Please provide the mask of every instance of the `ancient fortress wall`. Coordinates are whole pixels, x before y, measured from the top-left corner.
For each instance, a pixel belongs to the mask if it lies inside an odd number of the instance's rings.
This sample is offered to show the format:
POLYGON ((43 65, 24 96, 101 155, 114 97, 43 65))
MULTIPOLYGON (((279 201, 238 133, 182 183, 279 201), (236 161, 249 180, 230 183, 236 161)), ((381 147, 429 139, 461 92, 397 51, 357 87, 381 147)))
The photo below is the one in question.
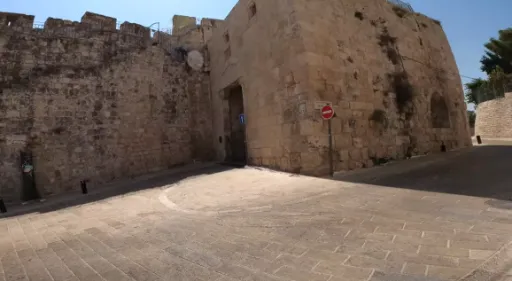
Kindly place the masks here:
POLYGON ((509 139, 512 138, 512 93, 506 93, 504 98, 501 98, 487 101, 479 104, 477 108, 477 112, 475 128, 475 135, 479 135, 483 138, 505 138, 509 139))
MULTIPOLYGON (((208 44, 211 57, 212 98, 214 105, 214 135, 228 136, 226 89, 235 82, 242 85, 247 122, 246 126, 247 150, 250 164, 305 174, 326 175, 329 171, 329 160, 327 122, 321 119, 318 107, 319 102, 333 103, 337 115, 332 121, 335 167, 337 171, 369 167, 390 159, 402 159, 409 155, 439 152, 443 142, 449 150, 470 145, 470 138, 462 87, 456 64, 447 39, 440 23, 423 15, 411 12, 382 0, 323 0, 313 1, 301 0, 272 2, 241 0, 234 8, 221 26, 215 30, 208 44), (257 12, 253 17, 251 8, 254 4, 257 12)), ((216 143, 217 157, 222 159, 226 150, 224 142, 216 143)))
POLYGON ((231 153, 246 149, 248 164, 304 174, 327 175, 329 171, 327 123, 321 119, 318 104, 332 103, 337 115, 332 121, 335 171, 368 167, 393 159, 440 151, 443 143, 449 150, 471 145, 461 82, 452 52, 440 23, 382 0, 284 0, 280 1, 240 0, 225 20, 203 19, 199 25, 196 18, 180 16, 174 18, 172 35, 164 32, 152 32, 146 27, 126 22, 118 26, 115 19, 87 12, 79 22, 49 18, 43 26, 34 26, 32 16, 0 12, 0 195, 10 202, 19 198, 21 185, 20 150, 34 155, 36 185, 44 196, 78 188, 80 179, 89 179, 95 184, 106 183, 117 178, 134 176, 197 160, 224 160, 231 153), (202 51, 204 66, 194 70, 186 61, 190 50, 202 51), (229 137, 244 135, 246 142, 229 147, 229 137), (245 125, 240 125, 238 113, 244 113, 245 125), (244 97, 234 102, 232 96, 244 97))
POLYGON ((0 13, 0 196, 9 201, 20 200, 21 184, 20 151, 32 152, 34 159, 36 185, 43 196, 79 188, 79 180, 90 179, 92 185, 164 169, 196 160, 212 160, 211 112, 208 74, 190 69, 183 60, 182 54, 169 46, 182 40, 202 50, 201 42, 189 36, 203 34, 201 28, 178 38, 160 32, 151 38, 149 29, 137 24, 125 23, 116 28, 116 19, 86 12, 80 23, 49 18, 43 26, 33 26, 33 17, 20 14, 0 13))
MULTIPOLYGON (((305 66, 298 56, 304 50, 296 19, 293 1, 255 1, 241 0, 233 9, 227 18, 214 32, 208 46, 211 58, 211 72, 214 127, 215 136, 229 136, 229 124, 226 117, 229 113, 226 91, 233 83, 238 83, 243 87, 244 106, 246 117, 246 130, 248 158, 249 164, 269 167, 286 171, 300 172, 298 153, 292 153, 290 148, 299 145, 294 138, 298 130, 297 118, 305 107, 304 99, 306 94, 299 87, 291 87, 307 77, 305 66)), ((227 143, 216 142, 217 158, 224 159, 227 143)))
POLYGON ((302 167, 301 172, 311 174, 325 174, 329 167, 327 123, 321 119, 319 111, 314 108, 316 101, 327 101, 333 103, 337 116, 333 120, 335 170, 349 170, 372 166, 388 159, 402 159, 409 155, 413 155, 439 152, 443 142, 449 150, 471 145, 462 88, 457 67, 450 46, 440 23, 430 18, 385 1, 369 0, 348 0, 340 1, 324 0, 314 1, 298 0, 294 2, 305 51, 297 58, 306 62, 308 71, 307 82, 300 85, 307 93, 307 113, 300 120, 301 128, 299 142, 305 144, 300 153, 302 167))

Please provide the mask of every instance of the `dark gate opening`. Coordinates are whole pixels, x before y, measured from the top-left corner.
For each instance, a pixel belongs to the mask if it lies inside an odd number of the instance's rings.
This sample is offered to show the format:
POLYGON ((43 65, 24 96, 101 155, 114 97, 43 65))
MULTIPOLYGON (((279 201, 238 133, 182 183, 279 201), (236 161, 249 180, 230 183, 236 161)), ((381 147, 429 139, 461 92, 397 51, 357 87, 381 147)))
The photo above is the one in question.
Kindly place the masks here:
POLYGON ((246 165, 247 161, 245 125, 245 119, 243 97, 243 91, 241 85, 237 85, 227 90, 228 112, 227 117, 229 119, 226 125, 228 125, 228 134, 226 140, 226 162, 239 165, 246 165))

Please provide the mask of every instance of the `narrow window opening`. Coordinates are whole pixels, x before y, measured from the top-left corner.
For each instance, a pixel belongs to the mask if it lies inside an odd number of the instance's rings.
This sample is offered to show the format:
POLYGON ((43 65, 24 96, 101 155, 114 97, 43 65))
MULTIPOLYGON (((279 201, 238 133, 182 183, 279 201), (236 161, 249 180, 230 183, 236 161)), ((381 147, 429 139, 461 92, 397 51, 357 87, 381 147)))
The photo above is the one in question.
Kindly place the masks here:
POLYGON ((224 41, 227 43, 231 42, 230 41, 230 36, 228 32, 227 31, 224 35, 224 41))
POLYGON ((7 26, 11 26, 11 22, 10 20, 7 24, 7 26))

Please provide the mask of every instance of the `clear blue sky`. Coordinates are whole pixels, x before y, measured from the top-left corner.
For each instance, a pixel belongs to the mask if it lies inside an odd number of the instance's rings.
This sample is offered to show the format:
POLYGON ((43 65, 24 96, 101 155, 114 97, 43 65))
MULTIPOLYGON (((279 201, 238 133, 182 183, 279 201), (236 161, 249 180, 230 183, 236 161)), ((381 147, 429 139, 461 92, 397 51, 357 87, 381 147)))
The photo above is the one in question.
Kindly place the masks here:
MULTIPOLYGON (((36 15, 36 21, 44 22, 47 17, 52 17, 75 20, 79 20, 85 11, 89 11, 115 17, 120 21, 129 21, 145 25, 149 25, 155 22, 160 22, 162 28, 169 27, 173 14, 180 14, 201 17, 219 18, 223 19, 238 0, 136 0, 29 0, 0 0, 0 11, 15 12, 36 15)), ((441 21, 450 42, 458 64, 461 74, 470 77, 482 77, 479 61, 484 52, 483 44, 490 38, 497 35, 498 30, 512 26, 512 0, 407 0, 416 11, 441 21)), ((463 78, 464 83, 469 80, 463 78)))

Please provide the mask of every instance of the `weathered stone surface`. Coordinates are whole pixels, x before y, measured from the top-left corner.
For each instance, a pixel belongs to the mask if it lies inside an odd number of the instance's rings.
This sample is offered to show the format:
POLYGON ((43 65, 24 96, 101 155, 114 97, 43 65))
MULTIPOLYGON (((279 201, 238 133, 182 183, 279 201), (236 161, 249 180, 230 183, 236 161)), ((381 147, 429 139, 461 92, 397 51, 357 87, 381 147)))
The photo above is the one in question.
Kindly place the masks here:
MULTIPOLYGON (((338 112, 332 127, 335 138, 335 166, 337 171, 372 166, 375 160, 387 158, 400 159, 410 155, 438 152, 443 141, 448 149, 471 146, 463 92, 454 58, 440 23, 421 14, 409 13, 399 16, 390 3, 383 2, 377 6, 373 0, 333 1, 281 1, 277 4, 256 0, 257 13, 252 17, 249 8, 251 1, 241 0, 233 9, 221 27, 214 31, 208 45, 212 61, 211 77, 214 108, 214 131, 217 136, 225 136, 225 114, 221 108, 224 88, 239 82, 243 87, 247 120, 248 151, 250 164, 270 163, 274 157, 290 157, 290 153, 301 152, 305 157, 292 166, 276 164, 278 169, 322 176, 327 171, 329 158, 323 142, 308 142, 308 146, 292 149, 285 145, 279 154, 260 157, 257 150, 262 147, 274 148, 291 139, 295 143, 302 143, 302 136, 327 140, 327 123, 320 118, 319 110, 314 108, 316 101, 330 101, 338 112), (355 154, 355 159, 348 161, 338 158, 351 146, 367 149, 376 153, 355 154), (270 133, 271 125, 287 128, 300 123, 300 131, 280 130, 270 133), (353 143, 345 148, 345 137, 340 137, 341 131, 353 138, 353 143), (269 115, 281 117, 278 123, 268 124, 265 120, 269 115), (341 24, 347 32, 338 32, 341 24), (306 161, 315 160, 315 166, 306 161)), ((216 146, 218 159, 223 159, 226 147, 219 142, 216 146)))
POLYGON ((48 18, 43 30, 31 29, 20 32, 17 28, 34 17, 15 14, 1 13, 0 20, 11 21, 10 25, 0 25, 0 125, 0 196, 9 202, 19 200, 21 191, 19 154, 20 150, 31 151, 34 156, 36 186, 44 197, 79 188, 79 180, 90 179, 92 187, 117 179, 149 173, 198 160, 212 160, 211 111, 208 75, 201 71, 190 70, 183 61, 158 45, 149 45, 149 29, 136 24, 125 23, 116 31, 116 19, 90 13, 85 13, 81 23, 48 18))
POLYGON ((512 122, 512 93, 506 93, 504 98, 487 101, 479 104, 477 108, 477 116, 475 126, 475 135, 479 135, 483 138, 512 138, 512 129, 510 125, 512 122))
POLYGON ((471 145, 461 85, 455 61, 443 29, 437 21, 416 13, 399 14, 391 3, 375 4, 374 0, 320 1, 280 1, 276 2, 240 0, 225 20, 203 19, 199 25, 194 17, 174 16, 173 33, 163 30, 150 37, 151 31, 142 25, 124 22, 117 31, 116 19, 88 12, 77 22, 49 18, 44 26, 32 30, 33 16, 4 13, 0 16, 0 69, 3 75, 0 79, 0 184, 4 198, 11 201, 19 197, 20 184, 18 156, 19 150, 31 150, 35 156, 36 182, 44 196, 78 188, 78 181, 88 177, 95 184, 154 171, 199 159, 225 160, 232 152, 233 137, 241 141, 238 148, 247 155, 248 164, 310 175, 329 174, 328 123, 320 118, 318 104, 332 103, 336 112, 331 128, 334 136, 333 168, 337 171, 366 168, 393 159, 401 159, 440 151, 443 143, 448 150, 471 145), (233 88, 241 89, 243 98, 236 106, 243 108, 244 125, 234 115, 229 99, 233 88), (204 56, 204 67, 193 71, 185 62, 190 50, 199 50, 204 56), (233 135, 234 127, 242 129, 233 135))

